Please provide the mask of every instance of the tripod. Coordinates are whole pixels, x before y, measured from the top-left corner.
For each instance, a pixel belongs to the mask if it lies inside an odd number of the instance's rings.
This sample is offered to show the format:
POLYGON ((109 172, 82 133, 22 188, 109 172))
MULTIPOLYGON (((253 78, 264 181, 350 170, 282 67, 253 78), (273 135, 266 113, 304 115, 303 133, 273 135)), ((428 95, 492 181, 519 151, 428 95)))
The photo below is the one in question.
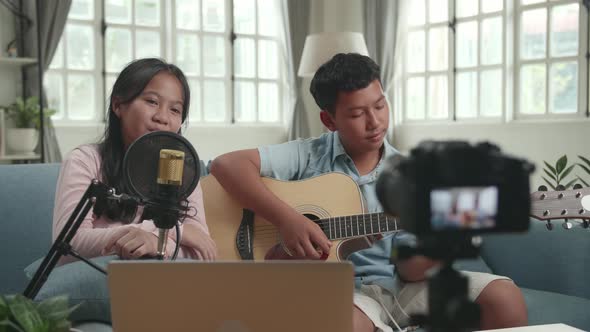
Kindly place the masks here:
POLYGON ((480 319, 480 307, 468 298, 468 279, 453 268, 453 261, 457 258, 476 258, 479 253, 479 244, 474 244, 471 236, 454 236, 450 238, 430 238, 424 241, 417 248, 401 247, 399 257, 404 258, 418 254, 441 260, 442 264, 437 273, 428 280, 428 315, 411 315, 412 324, 423 325, 431 332, 454 332, 471 331, 479 327, 480 319))

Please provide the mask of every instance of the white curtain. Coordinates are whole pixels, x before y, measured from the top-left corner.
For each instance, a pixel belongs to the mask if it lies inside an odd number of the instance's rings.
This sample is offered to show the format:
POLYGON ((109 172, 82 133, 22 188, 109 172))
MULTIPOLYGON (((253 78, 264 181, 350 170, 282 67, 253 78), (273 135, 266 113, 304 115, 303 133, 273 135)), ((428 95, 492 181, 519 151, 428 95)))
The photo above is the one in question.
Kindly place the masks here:
POLYGON ((398 0, 366 0, 365 5, 365 37, 370 57, 380 65, 381 69, 381 77, 385 94, 388 94, 391 89, 394 75, 394 48, 396 39, 397 19, 397 15, 398 0))
POLYGON ((302 85, 302 78, 296 76, 299 65, 305 40, 309 29, 310 0, 280 0, 281 39, 283 43, 283 58, 286 64, 286 94, 288 97, 286 101, 284 116, 286 125, 289 130, 288 139, 306 138, 310 136, 307 114, 303 100, 302 92, 300 88, 302 85))
MULTIPOLYGON (((33 25, 25 34, 25 46, 27 50, 27 55, 31 57, 37 57, 37 51, 40 46, 42 57, 40 60, 43 71, 47 70, 55 53, 65 27, 66 21, 73 0, 30 0, 24 2, 24 10, 28 17, 32 19, 33 25), (37 24, 40 28, 40 38, 37 37, 37 24), (36 17, 37 4, 39 7, 39 13, 41 17, 36 17)), ((58 144, 54 126, 50 118, 45 118, 43 128, 43 146, 38 147, 39 152, 43 149, 44 160, 42 162, 50 163, 61 162, 61 151, 58 144)), ((25 87, 28 96, 39 95, 40 86, 43 83, 38 81, 38 67, 34 66, 29 68, 25 71, 27 78, 27 83, 25 87)), ((42 97, 44 108, 47 108, 47 98, 44 91, 42 97)))
POLYGON ((392 105, 391 101, 395 101, 396 95, 395 91, 400 85, 396 78, 396 70, 400 64, 402 48, 401 43, 405 43, 405 34, 403 33, 402 24, 405 24, 405 15, 400 10, 405 6, 406 0, 366 0, 365 5, 365 37, 369 53, 372 59, 376 61, 381 67, 381 76, 384 92, 388 99, 389 107, 392 113, 388 136, 391 141, 392 138, 394 125, 397 118, 397 106, 395 102, 392 105))
POLYGON ((410 0, 399 0, 397 11, 397 23, 394 53, 394 65, 393 88, 389 97, 391 98, 393 109, 393 118, 391 122, 393 125, 401 123, 403 108, 404 110, 403 89, 403 56, 406 51, 407 39, 407 21, 409 2, 410 0))

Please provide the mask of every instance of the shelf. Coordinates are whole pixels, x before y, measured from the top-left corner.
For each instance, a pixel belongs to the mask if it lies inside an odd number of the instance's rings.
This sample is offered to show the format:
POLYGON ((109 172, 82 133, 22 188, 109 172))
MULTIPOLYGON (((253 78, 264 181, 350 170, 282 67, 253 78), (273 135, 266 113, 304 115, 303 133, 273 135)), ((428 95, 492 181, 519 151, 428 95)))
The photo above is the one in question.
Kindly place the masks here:
POLYGON ((0 66, 23 66, 35 64, 38 62, 35 58, 27 58, 19 57, 15 58, 9 57, 0 57, 0 66))
POLYGON ((13 155, 7 154, 9 155, 1 155, 0 157, 0 161, 23 160, 39 160, 41 156, 38 154, 29 154, 13 155))

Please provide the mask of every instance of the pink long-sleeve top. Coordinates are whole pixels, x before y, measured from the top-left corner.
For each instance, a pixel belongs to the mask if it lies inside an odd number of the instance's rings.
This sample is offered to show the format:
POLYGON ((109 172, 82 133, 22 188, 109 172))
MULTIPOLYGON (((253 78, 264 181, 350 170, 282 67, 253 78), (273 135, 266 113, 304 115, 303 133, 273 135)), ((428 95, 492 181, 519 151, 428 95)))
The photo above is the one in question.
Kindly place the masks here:
MULTIPOLYGON (((62 164, 57 184, 53 218, 53 240, 55 240, 71 215, 79 201, 93 179, 102 180, 100 169, 101 165, 101 158, 99 154, 97 145, 82 145, 68 154, 62 164)), ((119 227, 137 227, 158 236, 158 230, 150 219, 139 222, 144 208, 139 206, 135 218, 131 224, 125 224, 119 221, 114 221, 105 216, 98 217, 90 211, 83 221, 71 242, 72 247, 82 256, 88 258, 100 256, 111 235, 119 227)), ((183 223, 194 223, 201 227, 204 232, 209 234, 204 211, 201 186, 200 183, 188 198, 189 206, 196 208, 196 215, 189 212, 183 223)), ((178 257, 189 258, 197 258, 196 249, 181 245, 178 257)), ((175 230, 171 229, 168 234, 167 253, 170 257, 174 251, 176 237, 175 230)), ((68 255, 60 260, 61 264, 76 260, 68 255)), ((181 225, 181 235, 183 226, 181 225)))

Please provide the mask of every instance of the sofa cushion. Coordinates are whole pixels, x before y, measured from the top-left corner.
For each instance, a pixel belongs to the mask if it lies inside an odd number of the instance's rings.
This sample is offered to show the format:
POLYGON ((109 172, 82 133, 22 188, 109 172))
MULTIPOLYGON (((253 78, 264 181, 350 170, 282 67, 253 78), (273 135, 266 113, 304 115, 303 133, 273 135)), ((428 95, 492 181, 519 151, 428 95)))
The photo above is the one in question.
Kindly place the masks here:
POLYGON ((529 322, 536 325, 542 324, 563 323, 586 331, 590 325, 590 315, 587 314, 587 311, 590 306, 590 300, 583 298, 555 293, 525 288, 521 288, 526 302, 529 322))
POLYGON ((488 273, 493 273, 491 269, 481 257, 477 257, 476 259, 459 259, 454 262, 453 267, 457 270, 488 273))
POLYGON ((30 165, 0 165, 0 260, 2 264, 2 273, 0 273, 0 294, 11 294, 23 292, 27 284, 27 280, 22 271, 31 261, 46 254, 51 244, 52 217, 56 184, 60 164, 32 164, 30 165))
POLYGON ((554 221, 555 225, 554 229, 550 231, 545 227, 545 223, 537 220, 531 220, 531 226, 529 232, 522 234, 490 235, 485 237, 482 248, 482 256, 494 273, 512 278, 519 286, 529 288, 582 297, 590 299, 590 285, 585 278, 590 272, 590 230, 577 226, 569 230, 563 228, 560 221, 554 221))
MULTIPOLYGON (((89 321, 110 322, 110 308, 107 277, 82 261, 77 261, 57 267, 52 271, 35 299, 39 301, 59 295, 68 295, 72 305, 80 304, 80 307, 73 312, 71 316, 71 321, 89 321)), ((106 269, 108 262, 119 258, 116 256, 105 256, 91 259, 91 261, 106 269)), ((41 263, 41 258, 28 266, 25 270, 25 274, 32 277, 41 263)))

